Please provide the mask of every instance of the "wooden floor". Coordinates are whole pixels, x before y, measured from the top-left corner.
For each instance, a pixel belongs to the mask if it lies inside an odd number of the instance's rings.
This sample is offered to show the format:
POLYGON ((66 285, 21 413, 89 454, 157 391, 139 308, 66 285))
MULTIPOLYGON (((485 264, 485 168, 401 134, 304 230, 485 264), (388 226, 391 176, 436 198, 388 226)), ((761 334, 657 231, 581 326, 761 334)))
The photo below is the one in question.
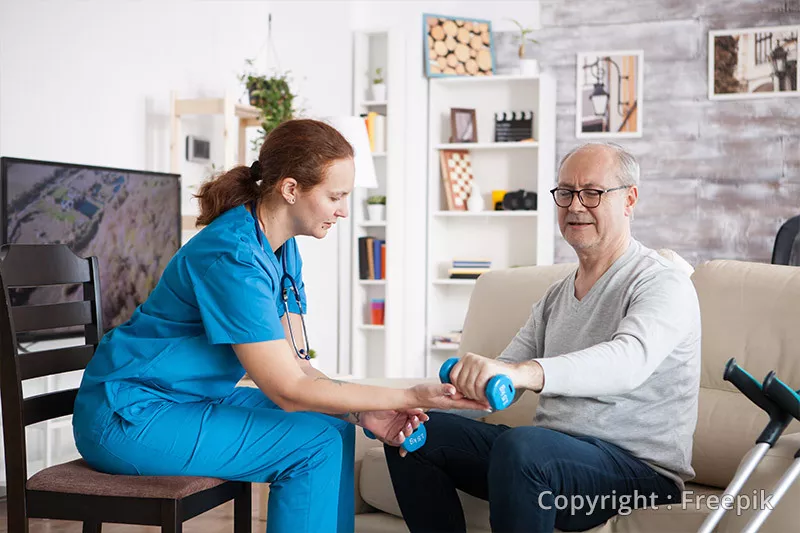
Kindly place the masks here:
MULTIPOLYGON (((233 502, 231 501, 221 506, 184 523, 183 533, 228 533, 232 531, 233 523, 233 502)), ((82 533, 82 524, 78 522, 73 522, 50 520, 39 520, 33 519, 29 521, 30 527, 29 533, 82 533)), ((155 533, 160 531, 160 527, 123 525, 117 524, 103 524, 103 533, 155 533)), ((264 533, 267 524, 257 518, 257 504, 254 493, 252 529, 252 533, 264 533)), ((6 501, 1 501, 0 506, 0 533, 7 533, 6 508, 6 501)))

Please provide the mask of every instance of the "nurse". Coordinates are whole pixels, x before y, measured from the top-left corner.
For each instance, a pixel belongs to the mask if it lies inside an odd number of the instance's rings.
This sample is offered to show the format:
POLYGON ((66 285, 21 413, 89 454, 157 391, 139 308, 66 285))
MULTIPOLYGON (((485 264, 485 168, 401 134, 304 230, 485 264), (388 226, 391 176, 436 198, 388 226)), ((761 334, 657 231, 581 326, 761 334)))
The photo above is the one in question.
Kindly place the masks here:
POLYGON ((75 405, 73 426, 77 449, 93 468, 114 474, 211 476, 226 479, 270 483, 268 532, 354 531, 353 472, 354 424, 367 428, 387 444, 398 446, 426 417, 421 408, 485 409, 489 406, 466 399, 450 385, 427 384, 401 390, 334 381, 310 366, 302 314, 307 310, 300 255, 294 237, 302 234, 322 239, 337 220, 348 215, 347 198, 354 184, 353 148, 336 129, 322 122, 304 119, 285 122, 268 135, 252 167, 239 166, 204 184, 198 193, 202 230, 175 254, 149 298, 135 310, 130 320, 106 334, 85 371, 75 405), (259 388, 235 387, 246 371, 259 388))

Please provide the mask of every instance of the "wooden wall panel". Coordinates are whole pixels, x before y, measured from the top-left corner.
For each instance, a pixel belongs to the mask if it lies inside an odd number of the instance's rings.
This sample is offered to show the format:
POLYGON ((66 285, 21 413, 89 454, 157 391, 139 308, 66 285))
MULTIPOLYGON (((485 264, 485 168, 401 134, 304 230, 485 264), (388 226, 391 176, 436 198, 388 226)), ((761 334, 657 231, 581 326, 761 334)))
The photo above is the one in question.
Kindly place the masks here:
MULTIPOLYGON (((624 0, 543 0, 540 57, 544 68, 554 73, 559 85, 557 101, 557 158, 582 142, 575 137, 575 54, 580 51, 627 49, 645 50, 643 125, 643 138, 617 140, 638 157, 642 170, 640 200, 633 225, 634 236, 652 248, 670 247, 694 264, 714 257, 769 262, 775 234, 784 220, 800 213, 800 98, 710 101, 707 94, 707 38, 709 29, 768 26, 800 23, 800 0, 644 0, 635 3, 624 0)), ((556 241, 556 261, 575 261, 575 253, 558 235, 556 241)))

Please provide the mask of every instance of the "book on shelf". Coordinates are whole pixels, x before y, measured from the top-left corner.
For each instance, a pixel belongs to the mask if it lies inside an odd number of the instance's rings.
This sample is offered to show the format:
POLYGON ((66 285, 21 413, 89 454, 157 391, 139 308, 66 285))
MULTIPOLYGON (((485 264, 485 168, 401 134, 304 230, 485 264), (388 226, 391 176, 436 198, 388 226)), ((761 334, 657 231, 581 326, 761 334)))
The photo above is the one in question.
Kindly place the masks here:
POLYGON ((371 152, 386 152, 386 117, 383 115, 373 111, 360 115, 364 119, 370 144, 371 152))
POLYGON ((452 268, 448 268, 448 275, 450 279, 476 279, 482 274, 489 271, 491 268, 491 261, 480 259, 454 259, 452 262, 452 268))
POLYGON ((491 269, 485 268, 487 269, 448 269, 448 274, 450 279, 466 279, 473 280, 477 278, 484 273, 489 271, 491 269))
POLYGON ((377 239, 373 237, 359 237, 358 242, 359 268, 359 279, 364 280, 382 280, 386 279, 386 241, 382 239, 377 239))
POLYGON ((442 348, 447 348, 451 347, 456 348, 461 344, 462 331, 453 331, 445 334, 435 335, 432 336, 431 341, 433 347, 442 348))

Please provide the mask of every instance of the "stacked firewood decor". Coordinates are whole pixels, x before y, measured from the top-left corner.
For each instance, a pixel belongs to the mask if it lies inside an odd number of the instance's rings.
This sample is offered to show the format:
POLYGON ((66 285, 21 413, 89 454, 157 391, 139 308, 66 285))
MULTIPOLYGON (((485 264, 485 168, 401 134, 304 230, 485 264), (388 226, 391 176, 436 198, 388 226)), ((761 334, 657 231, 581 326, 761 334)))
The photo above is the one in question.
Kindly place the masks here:
POLYGON ((491 47, 491 30, 488 22, 482 22, 427 16, 428 70, 430 74, 442 74, 476 76, 493 75, 493 57, 491 47))

